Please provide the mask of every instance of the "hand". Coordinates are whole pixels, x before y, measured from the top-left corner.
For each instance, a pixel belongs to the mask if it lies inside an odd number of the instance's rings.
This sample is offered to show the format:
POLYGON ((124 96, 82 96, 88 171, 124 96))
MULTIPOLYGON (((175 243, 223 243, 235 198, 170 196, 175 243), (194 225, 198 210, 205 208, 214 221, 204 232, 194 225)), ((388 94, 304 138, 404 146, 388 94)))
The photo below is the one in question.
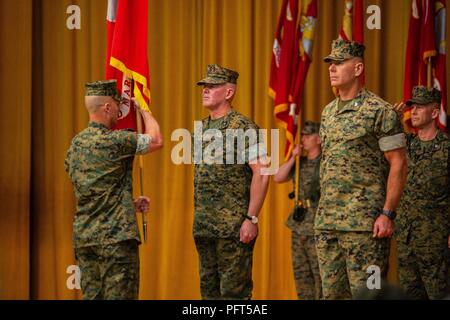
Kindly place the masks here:
POLYGON ((374 224, 373 231, 373 237, 376 238, 380 238, 391 237, 394 231, 394 225, 393 221, 388 218, 388 217, 384 215, 380 215, 376 220, 374 224))
POLYGON ((301 155, 302 151, 303 145, 299 144, 295 146, 292 151, 292 157, 294 157, 298 155, 301 155))
POLYGON ((138 102, 135 97, 132 97, 131 100, 136 108, 140 111, 142 110, 138 102))
POLYGON ((402 102, 394 104, 393 108, 394 110, 397 114, 400 119, 403 119, 404 109, 405 111, 406 105, 402 102))
POLYGON ((131 100, 136 108, 142 115, 145 113, 149 113, 149 111, 142 109, 135 97, 132 97, 131 100))
POLYGON ((150 200, 148 197, 144 196, 139 196, 138 198, 134 200, 134 203, 135 211, 140 212, 148 212, 149 208, 150 200))
POLYGON ((240 229, 240 241, 246 244, 250 242, 254 239, 255 239, 258 233, 258 226, 247 219, 245 219, 240 229))

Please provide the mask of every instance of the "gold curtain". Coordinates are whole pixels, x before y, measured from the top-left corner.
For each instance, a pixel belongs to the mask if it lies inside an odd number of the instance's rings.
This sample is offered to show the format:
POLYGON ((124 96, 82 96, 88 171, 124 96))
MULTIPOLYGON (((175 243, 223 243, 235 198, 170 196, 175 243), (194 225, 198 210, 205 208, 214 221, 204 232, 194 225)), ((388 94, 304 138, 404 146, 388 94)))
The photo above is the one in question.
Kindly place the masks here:
POLYGON ((30 212, 30 182, 31 146, 32 68, 31 44, 32 40, 32 13, 30 1, 0 1, 0 41, 3 45, 0 51, 0 91, 4 101, 1 105, 0 128, 0 270, 0 298, 19 299, 27 299, 29 295, 29 275, 30 265, 29 250, 30 230, 29 226, 30 212))
MULTIPOLYGON (((0 4, 0 39, 3 47, 0 51, 0 88, 4 102, 0 105, 0 148, 2 164, 0 168, 0 299, 80 299, 80 290, 69 290, 66 284, 68 277, 67 268, 75 263, 71 245, 72 221, 75 205, 72 187, 63 167, 65 153, 73 136, 86 126, 88 117, 83 105, 84 83, 104 78, 106 35, 106 1, 70 0, 2 0, 0 4), (67 30, 67 7, 74 4, 81 8, 81 30, 67 30)), ((140 298, 145 299, 200 299, 197 255, 192 237, 193 205, 193 168, 189 165, 174 165, 171 160, 171 149, 177 142, 171 142, 171 133, 178 128, 193 129, 193 121, 208 115, 201 105, 200 90, 194 83, 203 76, 208 63, 222 64, 240 72, 238 91, 234 105, 239 111, 253 119, 261 128, 276 128, 272 111, 273 103, 267 93, 271 51, 281 0, 149 0, 149 54, 152 96, 152 110, 162 126, 165 143, 163 150, 144 158, 144 192, 151 197, 148 243, 141 246, 141 283, 140 298)), ((277 185, 272 182, 261 214, 260 234, 254 251, 254 299, 296 299, 290 253, 290 233, 283 223, 293 206, 286 196, 291 190, 291 184, 277 185)), ((378 4, 381 9, 381 30, 365 30, 366 44, 366 86, 390 102, 401 101, 410 1, 366 0, 365 5, 378 4)), ((334 98, 329 85, 327 66, 321 59, 329 52, 332 39, 336 38, 343 14, 343 0, 319 0, 319 19, 313 54, 314 60, 308 76, 304 101, 305 119, 319 120, 322 108, 334 98)), ((395 253, 391 257, 390 281, 395 281, 395 253)), ((135 169, 134 178, 135 196, 139 191, 138 175, 135 169)), ((284 148, 284 132, 280 131, 280 155, 284 148)))

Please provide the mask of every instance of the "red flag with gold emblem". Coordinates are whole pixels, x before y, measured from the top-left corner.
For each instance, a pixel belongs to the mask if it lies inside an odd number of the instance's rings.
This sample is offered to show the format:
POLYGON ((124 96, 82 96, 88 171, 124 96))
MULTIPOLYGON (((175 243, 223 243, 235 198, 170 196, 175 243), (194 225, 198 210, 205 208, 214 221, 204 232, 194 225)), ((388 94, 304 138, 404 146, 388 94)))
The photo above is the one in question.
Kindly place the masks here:
POLYGON ((442 98, 440 110, 440 114, 438 120, 438 124, 442 131, 448 127, 447 120, 447 82, 446 75, 447 77, 446 66, 446 0, 437 0, 435 4, 435 33, 437 54, 434 67, 434 73, 433 86, 441 91, 442 98))
POLYGON ((270 95, 275 99, 275 107, 274 112, 276 120, 282 127, 286 129, 286 140, 285 155, 286 159, 290 157, 293 147, 299 119, 300 109, 306 77, 312 58, 313 39, 314 31, 317 20, 317 0, 304 0, 299 15, 298 1, 292 0, 285 0, 282 5, 276 36, 273 49, 270 82, 270 95))
MULTIPOLYGON (((404 102, 411 98, 413 87, 418 85, 429 86, 433 86, 440 90, 442 95, 442 100, 440 114, 437 120, 438 126, 444 131, 446 127, 446 103, 447 99, 446 92, 446 47, 445 43, 446 13, 446 0, 412 0, 407 49, 405 62, 404 97, 404 102), (428 70, 428 64, 432 66, 428 70), (427 72, 431 69, 431 73, 427 72)), ((404 115, 405 124, 410 131, 414 131, 411 122, 411 108, 406 108, 404 115)))
MULTIPOLYGON (((277 121, 283 128, 288 129, 289 113, 289 106, 291 99, 290 93, 295 77, 293 66, 297 64, 298 55, 296 51, 296 34, 298 10, 298 0, 284 0, 282 6, 278 23, 277 33, 274 41, 272 59, 269 94, 274 98, 275 102, 274 114, 277 121)), ((286 151, 286 156, 288 152, 288 145, 292 144, 296 135, 291 132, 286 130, 286 151)))
POLYGON ((121 108, 121 116, 115 129, 128 128, 136 129, 136 116, 134 107, 130 99, 134 97, 143 109, 149 110, 150 96, 150 80, 147 53, 148 25, 148 0, 108 0, 107 31, 107 46, 106 79, 117 79, 118 83, 118 90, 122 97, 121 108))
POLYGON ((312 60, 312 53, 314 41, 314 36, 318 13, 317 4, 317 0, 307 0, 309 1, 304 1, 299 19, 297 34, 298 42, 297 40, 298 55, 297 64, 295 70, 296 74, 294 84, 291 90, 291 97, 292 97, 289 110, 289 115, 287 123, 287 131, 289 134, 287 141, 290 143, 286 145, 285 155, 287 159, 290 157, 293 147, 293 143, 295 135, 300 118, 303 95, 306 79, 312 60), (291 134, 293 138, 291 143, 289 139, 291 134))
MULTIPOLYGON (((340 31, 339 32, 339 37, 346 41, 355 41, 359 43, 364 45, 364 19, 363 0, 344 0, 344 6, 345 6, 343 19, 340 31)), ((360 78, 361 83, 364 85, 365 83, 365 73, 363 73, 360 78)))

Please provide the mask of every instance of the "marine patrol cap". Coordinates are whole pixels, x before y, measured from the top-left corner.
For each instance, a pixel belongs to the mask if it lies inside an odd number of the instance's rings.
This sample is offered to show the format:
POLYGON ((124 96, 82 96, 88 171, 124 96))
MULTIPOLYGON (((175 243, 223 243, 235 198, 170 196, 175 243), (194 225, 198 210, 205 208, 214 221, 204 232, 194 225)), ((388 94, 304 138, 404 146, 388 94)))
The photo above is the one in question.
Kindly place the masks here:
POLYGON ((441 100, 441 93, 438 89, 434 88, 428 88, 424 86, 417 86, 413 88, 412 97, 411 99, 406 102, 406 105, 410 106, 413 104, 425 105, 431 103, 435 102, 439 104, 440 106, 441 100))
POLYGON ((116 83, 117 85, 117 81, 115 79, 113 80, 103 80, 94 82, 86 83, 85 86, 85 96, 110 96, 116 100, 118 101, 122 100, 118 94, 117 89, 116 83))
POLYGON ((364 56, 365 46, 355 41, 348 42, 342 39, 337 39, 332 42, 332 49, 330 54, 324 58, 324 61, 328 63, 333 61, 342 62, 352 58, 358 57, 363 58, 364 56))
POLYGON ((319 134, 320 126, 320 122, 306 121, 302 129, 301 133, 304 135, 315 134, 319 134))
POLYGON ((216 64, 211 64, 207 66, 207 77, 197 82, 197 85, 212 84, 218 84, 231 83, 236 84, 239 76, 239 73, 230 69, 225 68, 220 66, 216 64))

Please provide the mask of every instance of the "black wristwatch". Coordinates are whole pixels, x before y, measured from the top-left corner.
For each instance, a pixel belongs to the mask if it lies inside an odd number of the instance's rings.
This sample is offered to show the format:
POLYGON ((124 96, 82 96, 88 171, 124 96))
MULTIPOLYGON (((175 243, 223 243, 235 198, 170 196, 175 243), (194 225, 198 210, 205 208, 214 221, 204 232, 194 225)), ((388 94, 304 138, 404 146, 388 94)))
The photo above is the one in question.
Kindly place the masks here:
POLYGON ((383 210, 381 214, 386 216, 391 220, 393 221, 396 217, 397 215, 395 211, 394 210, 390 210, 384 209, 383 210))
POLYGON ((246 219, 251 220, 252 223, 256 225, 256 223, 257 225, 259 220, 257 216, 246 215, 246 219))

